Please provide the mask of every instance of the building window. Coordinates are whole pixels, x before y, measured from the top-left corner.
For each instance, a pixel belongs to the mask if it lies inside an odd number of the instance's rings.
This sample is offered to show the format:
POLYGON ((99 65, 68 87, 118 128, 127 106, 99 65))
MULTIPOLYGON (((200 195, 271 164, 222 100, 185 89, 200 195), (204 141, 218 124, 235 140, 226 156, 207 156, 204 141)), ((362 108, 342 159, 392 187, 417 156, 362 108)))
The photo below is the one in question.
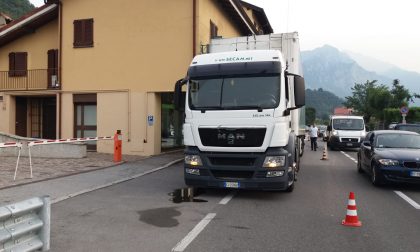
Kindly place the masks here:
POLYGON ((57 81, 58 75, 58 49, 52 49, 47 51, 48 61, 48 73, 47 71, 48 77, 48 87, 50 88, 54 88, 58 87, 58 79, 57 81))
POLYGON ((93 47, 93 19, 83 19, 79 20, 74 20, 74 42, 73 44, 75 48, 89 47, 93 47))
POLYGON ((210 39, 212 39, 218 37, 218 28, 211 20, 210 22, 210 39))
POLYGON ((9 77, 26 76, 27 76, 27 52, 11 52, 13 53, 9 53, 9 77))

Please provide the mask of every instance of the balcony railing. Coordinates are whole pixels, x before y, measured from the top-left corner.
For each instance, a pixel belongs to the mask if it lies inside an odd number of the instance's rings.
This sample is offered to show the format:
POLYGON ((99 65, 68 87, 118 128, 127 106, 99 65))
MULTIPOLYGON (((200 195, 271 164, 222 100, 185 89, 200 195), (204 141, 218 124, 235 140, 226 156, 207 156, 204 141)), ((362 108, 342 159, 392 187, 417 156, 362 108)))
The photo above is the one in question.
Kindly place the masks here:
POLYGON ((56 72, 51 70, 45 69, 34 69, 36 70, 12 71, 0 71, 0 91, 3 91, 35 90, 56 89, 57 87, 55 79, 56 79, 55 75, 50 74, 56 72))

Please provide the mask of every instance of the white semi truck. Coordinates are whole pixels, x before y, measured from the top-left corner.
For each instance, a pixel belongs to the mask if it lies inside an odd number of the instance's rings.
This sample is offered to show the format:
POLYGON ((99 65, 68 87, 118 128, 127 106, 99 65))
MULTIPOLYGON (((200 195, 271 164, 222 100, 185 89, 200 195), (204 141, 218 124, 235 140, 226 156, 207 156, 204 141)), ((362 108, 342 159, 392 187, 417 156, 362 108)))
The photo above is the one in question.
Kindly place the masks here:
POLYGON ((189 67, 187 76, 175 84, 174 105, 179 108, 183 97, 182 86, 186 83, 185 106, 185 121, 183 127, 185 154, 184 174, 186 185, 205 188, 231 188, 293 191, 299 166, 299 160, 303 152, 305 129, 304 121, 305 87, 300 57, 300 51, 298 33, 292 33, 261 35, 244 37, 213 39, 210 44, 208 53, 195 56, 189 67))

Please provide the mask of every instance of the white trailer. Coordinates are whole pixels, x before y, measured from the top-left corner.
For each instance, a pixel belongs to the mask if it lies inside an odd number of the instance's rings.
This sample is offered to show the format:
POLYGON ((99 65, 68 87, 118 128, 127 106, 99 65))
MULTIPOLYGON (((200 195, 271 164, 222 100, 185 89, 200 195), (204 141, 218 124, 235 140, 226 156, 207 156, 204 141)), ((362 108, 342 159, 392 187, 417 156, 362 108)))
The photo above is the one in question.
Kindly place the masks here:
POLYGON ((304 120, 305 88, 300 57, 298 33, 286 33, 222 39, 213 39, 209 46, 209 53, 196 56, 189 67, 187 77, 178 81, 175 87, 175 106, 179 108, 182 95, 182 85, 187 84, 185 104, 185 122, 183 126, 185 153, 184 175, 186 185, 200 187, 232 188, 275 190, 293 190, 299 166, 299 159, 303 152, 303 141, 305 133, 304 120))

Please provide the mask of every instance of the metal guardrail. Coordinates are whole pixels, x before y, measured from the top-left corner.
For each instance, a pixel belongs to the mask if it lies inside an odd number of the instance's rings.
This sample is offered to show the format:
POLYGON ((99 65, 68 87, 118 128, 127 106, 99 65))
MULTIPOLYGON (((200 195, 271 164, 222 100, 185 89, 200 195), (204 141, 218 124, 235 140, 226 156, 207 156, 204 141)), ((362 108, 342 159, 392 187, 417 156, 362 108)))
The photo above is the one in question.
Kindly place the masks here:
POLYGON ((0 91, 7 90, 44 90, 49 88, 48 71, 47 69, 37 69, 35 70, 13 71, 0 71, 0 91))
POLYGON ((50 198, 48 195, 43 197, 38 197, 12 204, 0 207, 0 252, 33 251, 39 250, 46 251, 50 249, 50 198))

